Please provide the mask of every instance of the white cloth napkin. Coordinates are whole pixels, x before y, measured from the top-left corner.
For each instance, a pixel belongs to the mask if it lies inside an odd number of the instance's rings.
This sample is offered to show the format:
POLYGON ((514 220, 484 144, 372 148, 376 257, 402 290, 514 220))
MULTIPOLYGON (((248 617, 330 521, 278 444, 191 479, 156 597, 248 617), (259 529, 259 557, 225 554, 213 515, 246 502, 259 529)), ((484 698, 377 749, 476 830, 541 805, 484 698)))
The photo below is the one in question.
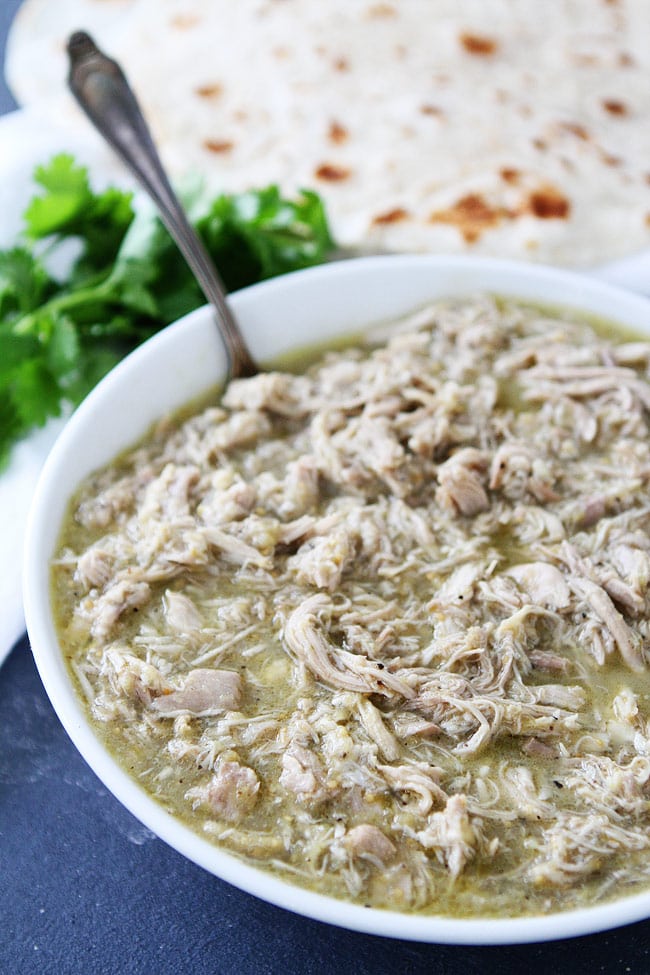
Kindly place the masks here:
MULTIPOLYGON (((16 111, 0 118, 0 248, 14 244, 22 226, 22 214, 36 189, 31 176, 36 165, 46 162, 57 152, 70 152, 81 162, 91 167, 93 181, 98 185, 124 177, 121 167, 89 125, 87 135, 69 130, 52 120, 59 114, 45 104, 39 108, 16 111)), ((29 506, 42 465, 63 421, 53 421, 20 444, 13 451, 9 468, 0 474, 0 665, 24 631, 21 583, 23 542, 29 506)))

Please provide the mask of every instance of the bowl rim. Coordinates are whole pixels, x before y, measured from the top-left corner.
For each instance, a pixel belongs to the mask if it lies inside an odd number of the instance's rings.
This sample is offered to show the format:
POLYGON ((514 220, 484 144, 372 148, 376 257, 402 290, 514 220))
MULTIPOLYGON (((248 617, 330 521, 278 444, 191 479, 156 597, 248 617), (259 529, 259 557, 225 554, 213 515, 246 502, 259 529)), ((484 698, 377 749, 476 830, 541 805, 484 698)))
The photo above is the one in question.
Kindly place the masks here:
MULTIPOLYGON (((25 614, 31 647, 44 687, 68 735, 87 763, 122 805, 167 844, 214 875, 255 896, 300 915, 364 933, 429 943, 491 945, 537 942, 591 934, 650 917, 650 889, 598 905, 550 914, 511 918, 449 918, 437 915, 409 914, 362 906, 310 891, 245 862, 223 850, 171 815, 126 773, 102 743, 85 712, 62 659, 52 621, 48 584, 50 551, 42 540, 47 537, 53 499, 61 496, 68 462, 78 449, 78 439, 111 397, 117 380, 144 367, 154 351, 168 355, 192 334, 213 329, 210 309, 205 305, 164 329, 131 353, 90 393, 65 426, 46 461, 34 497, 27 525, 23 577, 25 614)), ((552 298, 548 304, 581 309, 581 294, 588 302, 602 300, 621 309, 621 323, 645 321, 650 336, 650 300, 577 273, 536 264, 471 257, 428 255, 402 255, 355 258, 301 271, 246 288, 230 297, 234 313, 242 322, 273 297, 283 301, 294 292, 306 294, 334 286, 344 295, 346 283, 364 276, 370 281, 393 275, 395 281, 416 269, 418 273, 458 275, 466 294, 472 293, 467 284, 482 279, 513 280, 511 294, 518 294, 517 285, 527 281, 526 288, 558 290, 577 295, 574 302, 552 298)))

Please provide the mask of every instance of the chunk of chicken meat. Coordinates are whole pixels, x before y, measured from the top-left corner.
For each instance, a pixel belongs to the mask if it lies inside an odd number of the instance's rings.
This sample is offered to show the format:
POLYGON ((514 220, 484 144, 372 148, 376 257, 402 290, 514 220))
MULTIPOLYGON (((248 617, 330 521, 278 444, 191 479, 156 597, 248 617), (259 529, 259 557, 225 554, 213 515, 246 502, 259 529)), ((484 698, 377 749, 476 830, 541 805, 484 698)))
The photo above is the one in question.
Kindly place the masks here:
POLYGON ((199 716, 206 716, 218 714, 228 710, 237 709, 240 705, 242 693, 242 681, 240 675, 234 671, 198 668, 189 672, 178 689, 162 695, 152 702, 152 707, 160 714, 168 717, 188 713, 199 716))
POLYGON ((194 805, 205 805, 213 815, 230 823, 240 822, 252 811, 256 804, 260 787, 260 782, 254 770, 235 761, 226 761, 221 764, 207 785, 188 790, 186 798, 192 800, 194 805))
POLYGON ((458 451, 438 468, 437 475, 439 486, 436 491, 436 500, 443 507, 461 515, 472 516, 488 509, 490 504, 484 485, 487 462, 485 456, 479 451, 473 448, 465 448, 458 451))
POLYGON ((378 827, 368 824, 362 824, 350 829, 344 838, 344 843, 353 858, 369 859, 383 865, 392 859, 397 851, 396 847, 378 827))

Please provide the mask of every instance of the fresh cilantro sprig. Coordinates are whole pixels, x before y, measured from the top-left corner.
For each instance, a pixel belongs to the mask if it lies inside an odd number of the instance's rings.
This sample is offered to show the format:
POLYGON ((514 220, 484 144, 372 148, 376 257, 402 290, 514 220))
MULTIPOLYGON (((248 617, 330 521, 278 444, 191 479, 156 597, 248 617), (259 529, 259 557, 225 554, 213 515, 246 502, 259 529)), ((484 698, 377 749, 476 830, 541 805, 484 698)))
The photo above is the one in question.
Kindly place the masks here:
MULTIPOLYGON (((6 463, 14 443, 48 418, 60 415, 66 404, 76 405, 109 369, 130 350, 170 322, 204 303, 204 298, 163 225, 151 211, 135 213, 131 194, 113 187, 98 193, 91 188, 88 170, 63 153, 35 169, 34 180, 39 189, 25 210, 23 235, 17 245, 0 253, 0 467, 6 463), (51 269, 64 264, 64 272, 51 269)), ((295 200, 284 199, 275 185, 263 189, 217 197, 194 207, 198 214, 194 221, 229 290, 324 261, 334 247, 321 199, 312 191, 305 191, 295 200)))

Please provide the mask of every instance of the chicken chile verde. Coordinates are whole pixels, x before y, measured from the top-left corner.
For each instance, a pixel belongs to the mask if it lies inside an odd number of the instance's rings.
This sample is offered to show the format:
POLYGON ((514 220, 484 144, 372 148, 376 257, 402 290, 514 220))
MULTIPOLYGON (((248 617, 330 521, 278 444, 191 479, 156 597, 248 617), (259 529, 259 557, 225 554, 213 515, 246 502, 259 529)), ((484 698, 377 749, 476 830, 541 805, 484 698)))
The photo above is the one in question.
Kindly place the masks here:
POLYGON ((515 916, 589 905, 648 886, 650 869, 650 625, 647 585, 650 574, 650 342, 602 329, 576 315, 485 296, 441 301, 366 336, 353 348, 326 353, 300 374, 271 372, 231 383, 219 403, 188 417, 162 421, 145 442, 87 480, 72 502, 51 572, 59 640, 98 734, 149 794, 191 827, 246 860, 320 893, 393 910, 460 916, 515 916))

